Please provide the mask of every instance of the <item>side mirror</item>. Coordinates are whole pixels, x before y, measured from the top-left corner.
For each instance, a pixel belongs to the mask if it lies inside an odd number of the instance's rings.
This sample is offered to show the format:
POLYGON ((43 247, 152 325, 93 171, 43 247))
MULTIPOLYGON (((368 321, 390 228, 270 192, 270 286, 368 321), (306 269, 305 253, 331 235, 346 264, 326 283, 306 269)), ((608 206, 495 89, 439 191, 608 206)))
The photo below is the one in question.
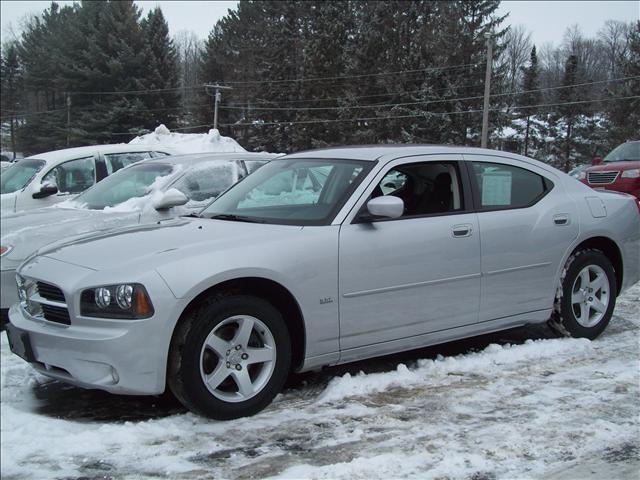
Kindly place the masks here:
POLYGON ((603 161, 602 157, 598 156, 597 156, 592 159, 592 166, 596 166, 602 164, 603 162, 603 161))
POLYGON ((186 204, 189 200, 184 193, 174 188, 171 188, 162 194, 160 197, 153 201, 153 205, 154 209, 158 210, 162 210, 186 204))
POLYGON ((58 189, 55 185, 47 183, 48 184, 43 184, 33 193, 32 198, 37 199, 44 198, 52 195, 58 193, 58 189))
POLYGON ((392 218, 397 218, 402 216, 404 212, 404 203, 402 199, 389 195, 387 196, 382 196, 371 199, 367 204, 367 209, 370 214, 375 217, 392 218))

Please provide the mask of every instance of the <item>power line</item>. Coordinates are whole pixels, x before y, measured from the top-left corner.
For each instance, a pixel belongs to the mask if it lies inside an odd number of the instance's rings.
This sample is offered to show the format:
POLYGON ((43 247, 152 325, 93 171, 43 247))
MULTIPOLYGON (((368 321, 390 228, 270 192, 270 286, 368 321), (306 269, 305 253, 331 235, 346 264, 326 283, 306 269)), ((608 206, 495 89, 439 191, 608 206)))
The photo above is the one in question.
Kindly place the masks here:
POLYGON ((334 80, 357 78, 362 78, 391 75, 400 75, 418 73, 424 73, 432 71, 440 71, 465 68, 472 66, 476 66, 479 64, 473 63, 465 64, 451 66, 433 67, 411 70, 405 70, 390 72, 382 72, 366 74, 352 75, 346 75, 323 77, 318 77, 290 79, 268 80, 233 81, 223 82, 227 84, 240 85, 270 84, 277 83, 291 83, 317 81, 334 80))
MULTIPOLYGON (((429 100, 383 104, 351 105, 327 107, 251 107, 250 110, 273 111, 319 111, 370 108, 393 107, 414 105, 433 104, 482 99, 485 96, 479 95, 477 96, 461 97, 445 99, 429 100)), ((498 93, 489 95, 491 97, 498 97, 514 95, 519 95, 527 93, 572 88, 589 85, 640 78, 640 76, 633 76, 603 81, 589 82, 578 84, 563 86, 550 87, 513 92, 498 93)), ((219 109, 232 110, 243 110, 248 107, 222 106, 219 109)))
MULTIPOLYGON (((252 122, 242 123, 220 124, 220 126, 234 127, 245 126, 251 126, 255 127, 273 125, 284 125, 307 124, 364 121, 373 121, 408 118, 423 118, 435 115, 440 116, 462 114, 479 113, 483 111, 482 109, 475 109, 473 110, 464 110, 445 112, 437 112, 427 111, 417 114, 413 114, 378 117, 363 117, 343 119, 330 119, 274 122, 262 122, 258 121, 252 122)), ((595 100, 584 100, 580 101, 519 106, 509 108, 516 109, 546 107, 570 105, 591 103, 595 100)), ((627 100, 640 98, 640 94, 635 96, 615 97, 599 100, 602 101, 627 100)), ((499 111, 503 108, 493 108, 489 111, 499 111)))

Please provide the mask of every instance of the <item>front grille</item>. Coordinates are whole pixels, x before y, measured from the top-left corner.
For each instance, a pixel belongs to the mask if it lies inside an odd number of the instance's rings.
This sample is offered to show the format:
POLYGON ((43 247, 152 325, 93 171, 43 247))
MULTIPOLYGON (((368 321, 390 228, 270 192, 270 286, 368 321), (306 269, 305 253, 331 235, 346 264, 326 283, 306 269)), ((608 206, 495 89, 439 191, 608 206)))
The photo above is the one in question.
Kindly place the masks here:
POLYGON ((58 302, 65 303, 65 298, 63 292, 57 287, 53 285, 42 282, 37 282, 37 287, 39 296, 47 300, 58 302))
POLYGON ((588 182, 591 184, 601 184, 601 185, 613 183, 616 179, 619 173, 620 172, 588 172, 588 182))
POLYGON ((70 325, 70 319, 69 314, 67 309, 62 307, 53 306, 45 304, 41 304, 41 306, 44 318, 49 321, 67 325, 70 325))

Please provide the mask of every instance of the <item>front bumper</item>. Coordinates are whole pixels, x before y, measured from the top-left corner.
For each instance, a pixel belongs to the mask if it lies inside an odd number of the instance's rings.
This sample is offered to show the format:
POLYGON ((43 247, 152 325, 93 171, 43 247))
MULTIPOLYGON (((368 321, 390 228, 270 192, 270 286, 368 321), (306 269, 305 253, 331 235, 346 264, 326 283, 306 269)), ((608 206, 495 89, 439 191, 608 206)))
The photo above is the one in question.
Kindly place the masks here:
POLYGON ((163 342, 154 335, 154 318, 138 321, 122 322, 110 328, 98 327, 92 328, 57 325, 31 317, 20 304, 16 304, 9 309, 9 323, 6 328, 11 340, 12 351, 31 363, 34 368, 44 375, 84 388, 94 388, 122 394, 161 394, 165 387, 164 372, 166 363, 158 352, 167 349, 168 341, 163 342), (33 352, 28 358, 22 354, 24 350, 33 352))
POLYGON ((156 272, 152 271, 131 280, 145 284, 156 312, 151 318, 136 320, 118 320, 93 318, 80 315, 80 293, 85 285, 96 285, 118 283, 103 273, 43 257, 39 257, 34 261, 20 269, 19 274, 31 281, 42 281, 58 287, 64 295, 70 324, 59 323, 42 315, 32 316, 26 309, 24 303, 15 303, 9 310, 9 324, 6 329, 15 344, 12 351, 31 363, 33 367, 44 375, 81 387, 99 389, 118 394, 151 395, 159 394, 165 391, 167 358, 174 326, 179 315, 175 312, 180 306, 164 282, 156 272), (24 356, 25 346, 33 355, 24 356))

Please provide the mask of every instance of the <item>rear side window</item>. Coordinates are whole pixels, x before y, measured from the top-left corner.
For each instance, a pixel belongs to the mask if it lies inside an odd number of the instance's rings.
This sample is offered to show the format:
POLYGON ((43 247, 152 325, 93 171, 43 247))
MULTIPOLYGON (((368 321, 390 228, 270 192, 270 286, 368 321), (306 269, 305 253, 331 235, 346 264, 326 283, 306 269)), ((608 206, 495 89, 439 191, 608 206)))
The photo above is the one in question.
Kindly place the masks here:
POLYGON ((478 189, 481 209, 486 210, 520 208, 531 206, 541 199, 553 187, 553 183, 547 179, 529 170, 509 165, 484 162, 472 162, 478 189))
POLYGON ((109 175, 129 165, 145 159, 152 158, 152 157, 150 152, 131 152, 125 153, 104 154, 107 171, 109 175))

